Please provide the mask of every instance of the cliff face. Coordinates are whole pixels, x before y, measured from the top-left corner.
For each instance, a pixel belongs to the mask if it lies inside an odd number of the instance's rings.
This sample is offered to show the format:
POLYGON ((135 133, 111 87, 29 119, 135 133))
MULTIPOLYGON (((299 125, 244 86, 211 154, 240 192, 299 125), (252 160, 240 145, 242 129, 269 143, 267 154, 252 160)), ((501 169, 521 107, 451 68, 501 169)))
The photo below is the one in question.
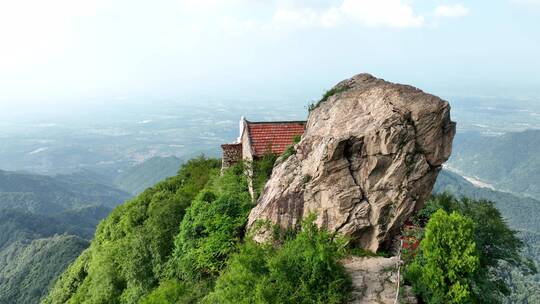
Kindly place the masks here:
MULTIPOLYGON (((351 236, 361 247, 374 251, 385 245, 399 230, 403 223, 413 212, 421 207, 430 193, 441 166, 450 156, 452 142, 455 132, 455 123, 450 120, 450 108, 448 102, 410 86, 390 83, 367 74, 361 74, 336 85, 332 91, 337 92, 310 112, 305 133, 300 143, 295 146, 296 154, 277 164, 256 206, 250 214, 248 226, 252 227, 258 220, 267 220, 284 228, 297 228, 303 218, 314 212, 317 216, 316 222, 319 226, 351 236)), ((255 235, 255 240, 262 241, 271 233, 263 228, 255 235)))

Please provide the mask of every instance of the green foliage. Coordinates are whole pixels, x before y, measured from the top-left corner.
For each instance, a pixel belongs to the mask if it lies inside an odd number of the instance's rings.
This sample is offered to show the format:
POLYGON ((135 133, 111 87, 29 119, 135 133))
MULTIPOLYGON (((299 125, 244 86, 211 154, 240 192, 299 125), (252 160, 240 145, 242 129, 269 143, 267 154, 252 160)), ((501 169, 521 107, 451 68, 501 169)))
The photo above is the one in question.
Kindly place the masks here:
POLYGON ((269 245, 258 245, 249 241, 242 246, 240 252, 232 257, 229 266, 217 281, 215 291, 206 298, 203 303, 344 303, 349 299, 350 281, 338 259, 343 256, 344 242, 334 239, 333 235, 323 230, 319 230, 311 221, 306 221, 303 226, 303 230, 293 238, 285 241, 281 248, 275 248, 269 245))
POLYGON ((255 191, 255 197, 258 198, 264 189, 265 184, 271 176, 273 169, 277 156, 273 153, 266 153, 261 159, 254 161, 253 166, 253 187, 255 191))
MULTIPOLYGON (((419 225, 424 225, 439 209, 448 212, 456 212, 471 219, 473 223, 473 237, 479 256, 480 271, 475 272, 472 281, 472 295, 476 303, 502 303, 504 298, 510 294, 509 282, 503 280, 509 276, 509 266, 516 267, 526 273, 535 272, 534 265, 524 258, 522 252, 524 245, 515 231, 509 229, 501 214, 492 202, 484 200, 475 200, 464 198, 459 200, 447 193, 442 193, 429 200, 424 208, 416 215, 415 220, 419 225), (504 267, 501 265, 509 265, 504 267)), ((417 265, 413 265, 409 269, 412 273, 417 265)), ((409 277, 418 277, 416 274, 409 277)))
POLYGON ((438 210, 431 217, 426 227, 425 236, 421 243, 421 256, 409 266, 407 278, 412 281, 416 288, 429 303, 469 303, 472 299, 472 283, 474 274, 479 268, 480 263, 473 236, 473 221, 455 212, 449 214, 443 210, 438 210))
MULTIPOLYGON (((91 247, 82 254, 58 280, 43 303, 196 303, 201 301, 209 303, 342 303, 348 300, 350 283, 338 259, 345 254, 371 256, 369 252, 345 250, 345 241, 315 227, 312 222, 305 222, 302 232, 275 233, 281 248, 265 245, 258 245, 248 241, 242 244, 247 216, 252 206, 243 165, 239 163, 219 175, 220 161, 200 157, 186 163, 177 175, 145 191, 135 199, 117 208, 100 224, 91 247)), ((468 300, 480 303, 498 303, 506 285, 499 277, 501 261, 509 265, 527 266, 519 254, 523 246, 514 232, 508 229, 500 214, 491 203, 486 201, 458 200, 449 195, 441 195, 431 200, 416 218, 417 223, 428 226, 421 249, 414 262, 407 267, 407 278, 427 301, 433 302, 462 303, 468 300), (444 247, 445 241, 453 245, 444 247), (437 231, 429 235, 427 231, 437 231)), ((273 168, 273 159, 269 158, 254 165, 256 179, 261 175, 258 185, 263 185, 273 168)), ((514 272, 510 278, 519 277, 514 272)))
POLYGON ((189 304, 194 304, 199 302, 210 290, 210 286, 204 282, 196 283, 174 280, 169 280, 161 283, 159 287, 156 289, 140 302, 140 304, 174 304, 178 303, 189 304))
POLYGON ((0 252, 0 296, 0 303, 19 304, 38 303, 41 297, 45 296, 53 283, 53 279, 62 273, 72 261, 76 259, 79 255, 88 245, 87 241, 75 236, 61 235, 57 235, 49 238, 37 239, 30 242, 15 242, 0 252))
POLYGON ((177 176, 168 179, 147 190, 136 198, 116 208, 99 226, 89 249, 74 262, 60 278, 49 295, 42 303, 136 303, 157 287, 167 262, 174 248, 174 238, 178 232, 186 209, 201 190, 219 173, 220 165, 219 160, 201 157, 188 161, 182 168, 177 176))
MULTIPOLYGON (((460 196, 465 196, 477 200, 485 199, 495 202, 495 206, 501 213, 508 226, 519 231, 516 236, 523 241, 523 254, 527 257, 533 259, 538 267, 540 263, 540 223, 537 219, 540 215, 540 201, 527 197, 522 197, 505 192, 497 191, 487 188, 476 187, 462 177, 449 171, 444 170, 440 173, 433 191, 439 193, 447 191, 460 196)), ((510 300, 506 299, 502 302, 521 303, 534 303, 537 298, 531 290, 540 290, 540 274, 528 274, 526 270, 531 268, 527 260, 517 266, 500 267, 499 265, 490 271, 482 274, 489 274, 490 281, 504 280, 505 284, 491 284, 487 285, 493 292, 485 291, 484 294, 495 295, 500 298, 501 292, 511 291, 510 300)), ((490 236, 494 241, 491 247, 505 252, 507 248, 509 253, 516 252, 520 253, 519 248, 514 248, 497 239, 499 235, 508 236, 507 232, 490 236)), ((499 220, 496 216, 492 218, 499 220)), ((489 302, 488 298, 485 303, 489 302)))
POLYGON ((282 154, 281 153, 280 159, 285 160, 289 158, 291 156, 295 154, 296 154, 296 149, 295 151, 294 146, 290 145, 292 146, 288 146, 282 154))
POLYGON ((375 257, 380 256, 380 253, 373 253, 373 252, 359 247, 353 246, 352 246, 348 248, 347 253, 348 254, 352 256, 361 257, 375 257))
POLYGON ((58 275, 65 271, 67 267, 89 244, 87 240, 91 238, 97 225, 111 210, 110 206, 114 206, 127 198, 128 194, 104 185, 98 184, 85 172, 69 175, 51 177, 31 174, 0 171, 0 303, 36 303, 49 291, 58 275))
POLYGON ((493 202, 485 200, 474 200, 467 198, 463 198, 459 200, 447 193, 443 193, 430 199, 424 208, 418 213, 417 217, 420 222, 425 221, 426 218, 430 218, 433 213, 440 209, 450 212, 455 211, 472 219, 474 224, 474 239, 480 254, 481 267, 496 267, 499 261, 503 260, 511 265, 518 266, 526 266, 521 252, 525 244, 519 239, 516 231, 510 229, 493 202))
POLYGON ((462 177, 449 171, 444 170, 440 173, 434 188, 434 193, 439 193, 448 192, 458 197, 464 196, 477 200, 488 200, 494 202, 497 208, 502 214, 512 228, 527 232, 540 233, 540 222, 536 220, 540 215, 540 201, 536 199, 514 195, 507 192, 497 191, 487 188, 482 188, 476 187, 462 177))
POLYGON ((229 255, 235 252, 243 234, 248 215, 252 206, 243 164, 238 164, 226 170, 223 175, 215 178, 196 198, 188 209, 180 227, 180 231, 175 240, 175 249, 172 258, 169 262, 169 276, 188 281, 213 280, 225 266, 229 255))
POLYGON ((337 86, 325 92, 320 100, 316 103, 311 104, 308 106, 308 110, 311 111, 318 107, 322 102, 326 102, 331 96, 341 93, 350 89, 350 86, 343 85, 345 86, 337 86))
POLYGON ((291 156, 297 153, 294 147, 294 146, 301 141, 301 136, 299 135, 297 135, 293 137, 293 144, 287 147, 283 153, 281 154, 279 158, 282 160, 286 160, 287 159, 291 156))
MULTIPOLYGON (((230 254, 235 252, 242 236, 249 212, 252 206, 251 199, 247 191, 247 182, 239 180, 230 184, 231 188, 221 193, 217 193, 206 190, 200 193, 188 209, 180 227, 180 232, 175 240, 175 249, 171 263, 177 268, 176 276, 185 279, 196 279, 217 276, 224 267, 230 254), (239 192, 233 191, 241 183, 246 185, 244 191, 239 192)), ((245 180, 242 173, 238 178, 245 180)))

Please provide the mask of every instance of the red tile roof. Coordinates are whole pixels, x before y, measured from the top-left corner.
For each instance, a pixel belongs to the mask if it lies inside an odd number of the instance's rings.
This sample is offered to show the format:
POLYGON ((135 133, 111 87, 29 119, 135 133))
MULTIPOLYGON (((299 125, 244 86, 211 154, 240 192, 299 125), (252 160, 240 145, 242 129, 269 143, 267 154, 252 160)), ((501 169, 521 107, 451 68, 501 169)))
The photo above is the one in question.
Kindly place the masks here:
POLYGON ((248 120, 247 125, 252 147, 254 151, 254 156, 259 157, 267 153, 269 148, 271 147, 271 152, 280 155, 285 151, 287 147, 293 144, 293 138, 298 135, 302 135, 304 132, 305 122, 301 121, 281 122, 249 122, 248 120))

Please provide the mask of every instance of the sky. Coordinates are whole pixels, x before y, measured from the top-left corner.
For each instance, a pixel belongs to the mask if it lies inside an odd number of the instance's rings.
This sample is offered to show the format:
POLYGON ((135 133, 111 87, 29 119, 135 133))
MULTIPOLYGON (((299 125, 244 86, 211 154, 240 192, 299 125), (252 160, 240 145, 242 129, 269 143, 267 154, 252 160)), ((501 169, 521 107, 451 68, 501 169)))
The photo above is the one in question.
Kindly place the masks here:
POLYGON ((540 0, 449 1, 427 0, 184 0, 0 0, 0 107, 51 104, 78 104, 107 100, 192 98, 196 96, 229 97, 307 98, 318 96, 339 81, 365 71, 391 81, 411 84, 434 93, 451 95, 520 96, 540 96, 540 0))

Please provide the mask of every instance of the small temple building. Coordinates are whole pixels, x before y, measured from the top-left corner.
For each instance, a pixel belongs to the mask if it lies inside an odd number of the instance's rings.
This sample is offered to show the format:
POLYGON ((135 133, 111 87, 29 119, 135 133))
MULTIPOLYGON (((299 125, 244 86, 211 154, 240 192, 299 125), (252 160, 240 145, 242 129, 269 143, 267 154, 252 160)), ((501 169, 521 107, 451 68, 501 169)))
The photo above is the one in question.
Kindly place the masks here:
POLYGON ((239 128, 239 136, 234 143, 221 145, 223 151, 222 162, 222 168, 226 168, 241 160, 252 161, 259 159, 268 153, 273 153, 277 155, 281 155, 286 150, 288 146, 292 145, 295 137, 303 135, 305 128, 306 121, 286 121, 264 122, 252 122, 247 120, 241 116, 239 128))

